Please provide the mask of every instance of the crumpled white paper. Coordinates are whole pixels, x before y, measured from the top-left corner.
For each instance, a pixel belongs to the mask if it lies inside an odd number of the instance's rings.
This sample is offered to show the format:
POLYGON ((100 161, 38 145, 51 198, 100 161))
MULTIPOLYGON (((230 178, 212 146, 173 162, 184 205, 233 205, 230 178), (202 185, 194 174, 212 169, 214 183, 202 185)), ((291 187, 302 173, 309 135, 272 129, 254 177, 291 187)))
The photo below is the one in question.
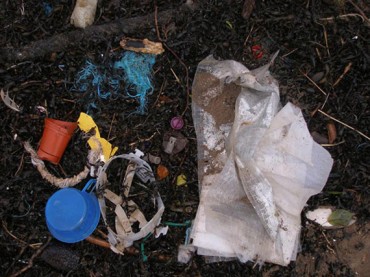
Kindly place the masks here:
POLYGON ((251 72, 241 64, 234 61, 218 61, 209 56, 199 64, 193 85, 193 100, 192 107, 198 147, 198 176, 201 189, 200 202, 192 230, 191 237, 199 255, 205 255, 214 260, 237 258, 243 262, 250 260, 287 265, 296 258, 301 225, 300 214, 309 197, 320 192, 327 181, 333 162, 329 153, 312 139, 300 109, 290 103, 280 110, 278 82, 270 75, 268 69, 271 63, 251 72))

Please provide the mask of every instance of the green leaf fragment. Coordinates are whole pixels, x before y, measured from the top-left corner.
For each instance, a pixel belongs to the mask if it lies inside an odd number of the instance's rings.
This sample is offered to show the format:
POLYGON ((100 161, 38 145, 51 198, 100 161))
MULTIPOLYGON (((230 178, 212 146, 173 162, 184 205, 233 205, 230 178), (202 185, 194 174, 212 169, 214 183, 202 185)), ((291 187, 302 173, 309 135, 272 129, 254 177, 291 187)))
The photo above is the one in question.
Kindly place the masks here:
POLYGON ((231 22, 227 20, 226 23, 227 27, 232 30, 233 28, 233 26, 231 22))
POLYGON ((329 217, 328 216, 328 221, 331 225, 336 226, 348 226, 354 214, 346 210, 342 209, 338 209, 338 210, 333 211, 329 217))

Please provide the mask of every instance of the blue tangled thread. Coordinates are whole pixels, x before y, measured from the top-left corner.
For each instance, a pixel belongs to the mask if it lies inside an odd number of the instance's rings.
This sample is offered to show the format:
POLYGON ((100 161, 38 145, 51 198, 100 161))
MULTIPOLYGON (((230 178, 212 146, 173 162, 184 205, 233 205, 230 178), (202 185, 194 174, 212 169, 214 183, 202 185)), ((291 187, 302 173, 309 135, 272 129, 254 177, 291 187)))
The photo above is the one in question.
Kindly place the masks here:
POLYGON ((75 86, 76 89, 82 92, 86 92, 92 87, 101 99, 107 99, 112 95, 119 93, 120 84, 123 80, 125 84, 126 92, 128 97, 137 99, 140 104, 136 112, 140 114, 146 114, 147 95, 153 93, 153 88, 151 79, 152 69, 155 62, 155 55, 147 54, 141 54, 128 51, 123 54, 120 60, 116 61, 114 64, 107 67, 98 66, 87 60, 85 65, 78 73, 76 77, 75 86))

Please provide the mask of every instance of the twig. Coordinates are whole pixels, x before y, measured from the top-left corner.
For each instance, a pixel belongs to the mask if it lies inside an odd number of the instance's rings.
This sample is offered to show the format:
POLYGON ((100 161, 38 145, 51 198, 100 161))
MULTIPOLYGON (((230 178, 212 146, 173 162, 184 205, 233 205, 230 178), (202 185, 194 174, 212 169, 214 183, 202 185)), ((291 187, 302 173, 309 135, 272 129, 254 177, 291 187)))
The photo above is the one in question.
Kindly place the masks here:
POLYGON ((90 243, 100 246, 104 248, 110 249, 110 244, 106 241, 95 237, 91 235, 84 240, 88 241, 90 243))
POLYGON ((34 253, 31 257, 28 263, 29 264, 17 272, 14 273, 9 276, 10 277, 15 277, 20 275, 31 268, 32 268, 35 257, 36 259, 48 245, 50 242, 52 237, 49 236, 47 242, 34 253))
POLYGON ((282 56, 283 58, 288 56, 298 50, 300 48, 296 48, 292 50, 286 54, 285 54, 282 56))
POLYGON ((24 154, 26 153, 23 153, 21 157, 21 160, 17 170, 14 175, 15 176, 17 176, 19 172, 20 172, 23 167, 24 161, 24 154))
POLYGON ((108 137, 108 141, 109 141, 112 128, 113 123, 115 119, 115 113, 114 113, 112 118, 109 130, 108 137))
MULTIPOLYGON (((85 240, 91 243, 99 246, 105 248, 110 249, 110 244, 106 241, 98 238, 94 236, 90 236, 85 239, 85 240)), ((170 256, 162 255, 164 254, 155 253, 151 253, 149 256, 149 258, 157 260, 162 262, 166 262, 170 260, 171 258, 170 256)), ((136 256, 140 254, 140 251, 134 247, 127 247, 129 248, 125 248, 124 253, 125 254, 129 255, 136 256)))
POLYGON ((164 44, 165 48, 170 51, 181 64, 184 67, 186 75, 186 106, 184 110, 181 115, 181 116, 185 116, 184 115, 188 108, 189 104, 190 93, 189 86, 189 74, 187 66, 185 64, 178 56, 170 47, 169 48, 165 42, 164 44))
POLYGON ((162 39, 159 31, 158 22, 158 8, 156 4, 155 7, 155 14, 154 12, 155 20, 155 26, 158 40, 161 41, 162 41, 162 39))
POLYGON ((5 232, 6 233, 14 239, 18 241, 26 247, 31 247, 32 249, 36 249, 40 247, 41 245, 41 243, 37 243, 29 244, 26 242, 18 238, 14 235, 8 230, 6 225, 4 221, 2 221, 2 226, 5 232))
MULTIPOLYGON (((20 48, 8 47, 0 48, 0 62, 11 61, 9 62, 20 61, 24 61, 45 56, 52 52, 58 52, 65 51, 73 47, 78 47, 79 43, 84 42, 88 42, 92 40, 96 43, 105 40, 109 37, 114 36, 118 36, 134 34, 139 30, 150 29, 153 21, 154 16, 152 13, 147 15, 129 18, 123 18, 101 25, 93 25, 84 29, 80 29, 55 35, 45 39, 33 42, 20 48)), ((187 16, 186 10, 190 10, 187 4, 183 4, 178 8, 165 10, 158 13, 158 19, 159 23, 164 23, 169 21, 175 17, 183 17, 187 16)))
POLYGON ((345 140, 339 142, 338 143, 332 144, 320 144, 321 146, 326 147, 334 147, 342 144, 345 143, 345 140))
POLYGON ((247 43, 252 32, 254 28, 254 24, 253 24, 249 32, 249 33, 246 38, 243 44, 245 47, 247 43))
POLYGON ((324 115, 340 124, 354 131, 365 138, 370 141, 370 137, 366 135, 360 131, 353 127, 352 127, 345 123, 331 116, 319 109, 318 108, 318 112, 319 112, 324 115))
POLYGON ((324 21, 333 21, 337 18, 341 19, 345 19, 349 17, 360 17, 363 22, 365 21, 365 18, 361 15, 357 13, 350 13, 348 14, 340 15, 336 17, 334 16, 324 18, 320 18, 319 20, 324 21))
POLYGON ((360 7, 359 7, 351 0, 349 0, 349 3, 351 3, 353 7, 357 10, 368 23, 370 23, 370 20, 369 19, 365 14, 360 7))
POLYGON ((155 10, 154 15, 156 29, 157 35, 158 40, 162 42, 165 48, 172 53, 172 54, 180 63, 184 68, 185 69, 186 77, 186 105, 184 110, 181 115, 182 116, 184 115, 188 108, 189 104, 190 93, 189 86, 189 74, 188 69, 186 65, 178 56, 162 39, 159 32, 158 25, 157 6, 155 6, 155 10))
POLYGON ((343 78, 349 71, 351 69, 352 63, 351 61, 345 68, 343 72, 333 85, 334 88, 343 78))
POLYGON ((300 71, 313 85, 321 92, 326 96, 327 94, 326 92, 321 89, 322 88, 318 86, 308 75, 300 70, 300 71))

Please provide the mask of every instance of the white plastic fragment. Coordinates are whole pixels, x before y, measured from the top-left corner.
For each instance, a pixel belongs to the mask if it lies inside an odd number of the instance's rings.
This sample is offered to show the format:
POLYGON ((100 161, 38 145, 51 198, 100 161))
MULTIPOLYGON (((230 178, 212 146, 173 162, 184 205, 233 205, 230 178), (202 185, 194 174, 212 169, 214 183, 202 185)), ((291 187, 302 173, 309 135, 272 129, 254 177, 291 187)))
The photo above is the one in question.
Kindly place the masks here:
POLYGON ((162 235, 166 235, 169 229, 169 226, 161 226, 163 227, 158 227, 156 228, 155 237, 156 238, 160 237, 162 235))
POLYGON ((168 143, 167 143, 165 148, 164 151, 169 154, 172 154, 175 144, 177 139, 174 137, 170 137, 168 143))
POLYGON ((198 177, 201 189, 200 202, 191 235, 198 254, 206 256, 213 260, 228 260, 235 257, 244 262, 254 259, 258 262, 270 262, 287 266, 297 255, 301 225, 300 214, 308 198, 312 195, 320 192, 325 184, 332 166, 332 160, 328 152, 312 140, 301 111, 290 102, 280 111, 278 82, 270 75, 268 69, 271 63, 253 71, 234 61, 217 61, 210 56, 199 64, 193 85, 192 111, 197 136, 198 152, 198 177))
POLYGON ((159 156, 155 156, 150 154, 148 154, 148 158, 149 162, 154 163, 152 164, 157 164, 157 165, 161 163, 161 158, 159 156))
POLYGON ((141 181, 145 183, 149 181, 151 182, 155 181, 154 175, 151 168, 148 163, 141 159, 144 154, 136 148, 135 153, 114 156, 109 159, 100 170, 97 180, 96 189, 98 192, 104 190, 103 194, 98 195, 98 199, 102 217, 108 231, 108 240, 112 250, 116 253, 123 254, 125 249, 133 244, 133 242, 146 237, 149 233, 162 234, 166 234, 166 229, 159 226, 164 209, 164 204, 158 192, 154 192, 154 208, 158 209, 153 217, 148 221, 136 203, 132 200, 126 200, 129 195, 133 179, 135 174, 139 177, 141 181), (118 195, 106 188, 108 181, 106 172, 111 162, 117 159, 124 159, 129 160, 122 186, 124 198, 118 195), (108 223, 106 212, 107 208, 106 203, 106 199, 115 205, 115 232, 108 223), (133 232, 132 225, 137 222, 139 223, 139 232, 133 232), (126 214, 125 209, 131 212, 126 214))
POLYGON ((97 7, 98 0, 77 0, 75 7, 72 13, 70 21, 72 25, 73 25, 78 28, 85 28, 93 24, 97 7))
POLYGON ((178 249, 178 256, 177 258, 178 262, 183 263, 188 263, 194 254, 196 249, 193 245, 180 245, 178 249))
POLYGON ((14 100, 9 97, 8 91, 6 92, 2 91, 4 90, 2 88, 0 94, 3 101, 6 106, 15 111, 20 112, 20 106, 17 104, 16 104, 14 100))

